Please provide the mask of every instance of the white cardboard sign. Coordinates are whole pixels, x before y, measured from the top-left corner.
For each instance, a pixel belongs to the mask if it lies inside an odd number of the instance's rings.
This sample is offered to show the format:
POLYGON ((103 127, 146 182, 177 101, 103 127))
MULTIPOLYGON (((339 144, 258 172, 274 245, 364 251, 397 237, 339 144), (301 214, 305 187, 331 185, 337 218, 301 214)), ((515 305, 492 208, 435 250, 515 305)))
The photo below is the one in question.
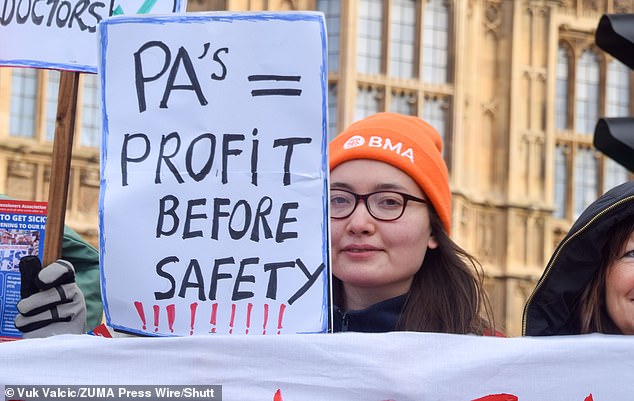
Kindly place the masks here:
MULTIPOLYGON (((97 27, 100 22, 110 16, 113 10, 113 0, 0 0, 0 66, 47 68, 96 73, 98 56, 97 43, 97 27)), ((116 9, 120 13, 164 13, 172 11, 177 12, 184 11, 186 7, 186 0, 117 0, 116 9)))
POLYGON ((104 109, 100 209, 102 284, 107 322, 116 329, 149 335, 244 334, 276 334, 326 331, 328 296, 326 114, 326 47, 323 14, 311 12, 290 13, 216 13, 110 18, 100 25, 101 58, 100 69, 104 109))

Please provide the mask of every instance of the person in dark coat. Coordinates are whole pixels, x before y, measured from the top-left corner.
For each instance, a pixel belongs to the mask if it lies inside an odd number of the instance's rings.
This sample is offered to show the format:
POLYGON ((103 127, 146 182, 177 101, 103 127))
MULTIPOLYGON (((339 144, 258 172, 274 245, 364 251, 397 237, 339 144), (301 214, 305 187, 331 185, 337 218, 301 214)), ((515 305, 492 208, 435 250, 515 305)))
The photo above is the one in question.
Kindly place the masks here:
POLYGON ((634 181, 629 181, 610 190, 586 208, 557 247, 535 289, 525 305, 523 320, 523 334, 529 336, 566 335, 591 333, 618 334, 634 334, 634 181))

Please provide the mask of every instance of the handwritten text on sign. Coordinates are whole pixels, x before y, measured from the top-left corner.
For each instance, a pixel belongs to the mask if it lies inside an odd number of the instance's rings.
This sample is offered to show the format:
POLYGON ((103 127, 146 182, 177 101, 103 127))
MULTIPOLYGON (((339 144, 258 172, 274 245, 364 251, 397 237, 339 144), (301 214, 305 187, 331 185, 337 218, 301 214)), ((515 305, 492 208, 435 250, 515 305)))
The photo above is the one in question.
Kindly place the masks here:
POLYGON ((121 0, 125 5, 125 10, 118 2, 113 4, 113 0, 0 0, 0 65, 43 68, 51 68, 84 72, 96 72, 98 55, 96 32, 98 24, 113 13, 113 6, 115 14, 152 13, 167 13, 185 11, 186 1, 180 0, 121 0))
POLYGON ((109 16, 112 8, 112 0, 59 0, 52 1, 0 0, 0 39, 3 43, 0 47, 0 65, 67 69, 86 72, 95 72, 97 54, 95 45, 97 24, 109 16))
POLYGON ((323 18, 319 13, 283 13, 279 14, 203 14, 174 17, 118 17, 107 20, 100 28, 102 51, 101 70, 105 104, 101 213, 102 277, 107 319, 112 326, 132 332, 183 335, 210 333, 251 333, 320 332, 326 329, 327 291, 326 172, 325 149, 325 40, 323 18))

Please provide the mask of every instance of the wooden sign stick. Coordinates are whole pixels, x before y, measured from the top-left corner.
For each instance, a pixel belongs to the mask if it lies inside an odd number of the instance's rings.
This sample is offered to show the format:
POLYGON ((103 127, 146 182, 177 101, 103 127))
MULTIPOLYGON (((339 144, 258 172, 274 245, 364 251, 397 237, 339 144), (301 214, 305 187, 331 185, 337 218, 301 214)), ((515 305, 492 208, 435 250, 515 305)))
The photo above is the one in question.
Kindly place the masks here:
POLYGON ((79 72, 69 71, 62 71, 60 75, 60 82, 58 96, 58 101, 49 186, 46 228, 45 227, 43 265, 46 266, 61 257, 64 225, 68 191, 73 140, 75 126, 79 80, 79 72))

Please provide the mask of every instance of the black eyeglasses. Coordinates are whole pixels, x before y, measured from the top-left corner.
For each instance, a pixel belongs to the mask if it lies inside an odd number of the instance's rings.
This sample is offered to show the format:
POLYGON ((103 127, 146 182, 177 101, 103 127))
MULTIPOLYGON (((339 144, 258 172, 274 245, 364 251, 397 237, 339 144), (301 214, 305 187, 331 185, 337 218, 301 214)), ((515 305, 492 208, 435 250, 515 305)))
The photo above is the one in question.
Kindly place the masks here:
POLYGON ((346 190, 338 189, 332 189, 330 192, 330 216, 334 219, 343 219, 349 217, 353 213, 357 206, 359 200, 363 200, 370 215, 377 220, 384 221, 392 221, 400 218, 403 214, 408 201, 413 201, 426 204, 426 200, 404 193, 392 191, 379 191, 366 194, 357 194, 346 190))

